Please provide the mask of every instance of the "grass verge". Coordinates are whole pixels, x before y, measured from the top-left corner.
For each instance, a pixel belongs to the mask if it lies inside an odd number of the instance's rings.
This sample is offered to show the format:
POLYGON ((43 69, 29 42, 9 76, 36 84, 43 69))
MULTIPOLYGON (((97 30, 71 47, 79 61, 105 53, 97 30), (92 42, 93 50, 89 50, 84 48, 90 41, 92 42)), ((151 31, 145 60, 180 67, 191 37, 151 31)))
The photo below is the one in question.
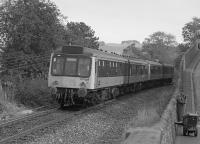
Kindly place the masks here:
POLYGON ((51 107, 57 105, 56 101, 55 101, 54 97, 51 96, 50 90, 47 85, 47 80, 36 79, 34 80, 27 80, 19 84, 17 87, 15 95, 15 100, 16 102, 24 105, 24 106, 33 108, 41 106, 47 106, 51 107))
MULTIPOLYGON (((132 127, 132 128, 136 127, 151 126, 155 123, 159 121, 162 115, 162 114, 166 107, 172 97, 174 90, 174 88, 170 87, 163 90, 161 90, 160 93, 152 93, 155 98, 156 96, 157 100, 155 101, 151 101, 150 104, 148 100, 146 104, 145 102, 144 105, 139 109, 138 109, 136 117, 132 120, 128 126, 128 127, 132 127)), ((151 96, 150 97, 151 99, 151 96)))

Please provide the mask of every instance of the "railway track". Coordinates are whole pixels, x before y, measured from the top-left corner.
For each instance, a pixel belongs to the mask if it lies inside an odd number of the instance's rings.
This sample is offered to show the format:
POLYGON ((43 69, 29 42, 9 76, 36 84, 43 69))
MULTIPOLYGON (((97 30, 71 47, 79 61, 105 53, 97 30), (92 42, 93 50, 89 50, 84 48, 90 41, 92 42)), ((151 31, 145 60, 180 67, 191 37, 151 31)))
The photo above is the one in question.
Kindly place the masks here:
MULTIPOLYGON (((57 111, 57 108, 52 108, 54 109, 39 111, 41 112, 35 112, 31 114, 13 119, 10 120, 5 122, 1 122, 0 125, 0 143, 5 143, 9 140, 13 138, 12 137, 19 134, 19 133, 23 133, 23 131, 26 131, 28 127, 27 127, 28 125, 31 126, 37 122, 37 119, 40 119, 40 117, 44 117, 57 111), (29 124, 32 123, 32 125, 29 124)), ((37 111, 40 110, 41 110, 45 107, 39 107, 41 108, 33 109, 37 111)))
MULTIPOLYGON (((95 106, 89 107, 85 109, 82 109, 78 111, 63 111, 56 109, 58 108, 43 111, 26 116, 8 121, 4 123, 0 123, 0 144, 5 144, 9 143, 16 142, 21 138, 22 138, 28 135, 37 131, 53 125, 54 124, 64 121, 69 121, 73 119, 81 114, 86 113, 90 111, 99 110, 101 111, 102 107, 116 103, 120 103, 122 104, 124 103, 119 100, 113 99, 100 104, 99 104, 95 106)), ((140 98, 136 98, 135 101, 137 101, 142 104, 144 99, 140 98)), ((111 116, 112 114, 107 113, 111 116)), ((129 95, 128 93, 125 97, 129 95)), ((126 103, 123 104, 126 105, 126 103)))
POLYGON ((44 128, 59 122, 70 120, 79 115, 90 111, 100 109, 105 105, 115 102, 115 99, 100 104, 92 107, 88 107, 88 108, 78 111, 62 111, 57 109, 57 108, 44 111, 36 113, 22 117, 10 120, 6 122, 2 123, 0 123, 0 144, 5 144, 13 142, 18 139, 32 133, 33 132, 44 128))
POLYGON ((35 109, 34 110, 32 114, 26 114, 28 115, 18 117, 13 119, 13 118, 6 121, 4 121, 0 122, 0 128, 7 125, 11 124, 11 123, 20 121, 26 119, 39 116, 44 114, 47 113, 51 112, 57 109, 58 108, 47 110, 46 111, 44 106, 41 107, 39 107, 35 109))

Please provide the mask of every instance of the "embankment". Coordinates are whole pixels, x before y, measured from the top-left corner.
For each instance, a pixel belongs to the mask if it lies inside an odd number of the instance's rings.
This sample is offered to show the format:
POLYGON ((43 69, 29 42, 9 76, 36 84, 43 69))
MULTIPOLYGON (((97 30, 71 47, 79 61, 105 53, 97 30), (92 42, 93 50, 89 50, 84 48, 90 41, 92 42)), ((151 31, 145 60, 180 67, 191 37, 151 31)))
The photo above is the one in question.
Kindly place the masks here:
POLYGON ((127 130, 126 131, 124 140, 123 144, 173 144, 175 141, 176 133, 175 124, 174 124, 177 120, 177 96, 180 95, 180 92, 184 93, 189 90, 184 90, 185 84, 190 89, 190 93, 187 96, 187 101, 186 108, 186 112, 194 112, 195 110, 195 102, 194 104, 195 99, 193 93, 192 76, 193 70, 197 64, 199 59, 200 55, 199 49, 197 47, 200 42, 197 39, 197 41, 193 47, 192 47, 183 55, 180 68, 180 73, 179 80, 177 80, 176 89, 168 105, 162 115, 160 121, 151 127, 131 127, 127 130), (189 78, 189 85, 187 82, 186 78, 189 78))

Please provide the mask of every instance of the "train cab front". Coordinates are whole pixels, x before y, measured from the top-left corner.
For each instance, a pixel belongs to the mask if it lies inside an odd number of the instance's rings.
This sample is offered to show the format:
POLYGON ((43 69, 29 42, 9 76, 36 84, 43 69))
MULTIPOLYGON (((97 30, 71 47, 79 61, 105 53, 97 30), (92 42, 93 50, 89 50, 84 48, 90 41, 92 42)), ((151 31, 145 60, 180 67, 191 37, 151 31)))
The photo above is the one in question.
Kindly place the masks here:
POLYGON ((58 54, 53 54, 51 58, 51 62, 49 72, 48 82, 48 86, 52 88, 58 102, 61 106, 62 107, 65 105, 73 105, 79 103, 81 103, 85 95, 87 95, 87 90, 91 88, 92 83, 93 79, 91 78, 92 62, 92 58, 89 56, 81 54, 74 54, 56 53, 58 54))

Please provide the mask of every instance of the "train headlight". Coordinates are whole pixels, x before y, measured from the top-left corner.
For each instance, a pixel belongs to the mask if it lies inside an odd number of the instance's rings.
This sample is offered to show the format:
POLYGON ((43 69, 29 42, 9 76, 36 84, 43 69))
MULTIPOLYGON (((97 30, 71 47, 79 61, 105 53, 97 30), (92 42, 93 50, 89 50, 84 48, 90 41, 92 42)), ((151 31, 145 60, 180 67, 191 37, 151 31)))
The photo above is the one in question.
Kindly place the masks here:
POLYGON ((58 81, 53 81, 52 84, 53 86, 58 85, 58 81))
POLYGON ((81 97, 85 97, 87 94, 86 84, 83 82, 81 84, 80 82, 80 87, 78 91, 78 96, 81 97))
POLYGON ((55 95, 57 92, 57 88, 55 87, 50 87, 50 91, 51 95, 55 95))

